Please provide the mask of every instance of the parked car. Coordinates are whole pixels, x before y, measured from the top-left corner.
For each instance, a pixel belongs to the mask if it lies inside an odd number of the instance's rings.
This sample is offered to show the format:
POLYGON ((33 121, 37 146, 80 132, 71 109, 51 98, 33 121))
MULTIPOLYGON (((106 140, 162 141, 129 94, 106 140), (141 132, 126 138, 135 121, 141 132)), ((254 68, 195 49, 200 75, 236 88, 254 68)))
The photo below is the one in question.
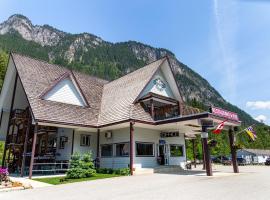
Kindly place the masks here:
POLYGON ((218 156, 213 158, 212 157, 212 162, 215 163, 220 163, 224 165, 230 165, 233 163, 231 161, 228 157, 224 156, 218 156))
POLYGON ((265 162, 265 166, 266 165, 270 166, 270 157, 268 157, 265 162))
POLYGON ((247 163, 246 159, 244 158, 238 157, 240 158, 237 158, 238 165, 246 165, 247 163))

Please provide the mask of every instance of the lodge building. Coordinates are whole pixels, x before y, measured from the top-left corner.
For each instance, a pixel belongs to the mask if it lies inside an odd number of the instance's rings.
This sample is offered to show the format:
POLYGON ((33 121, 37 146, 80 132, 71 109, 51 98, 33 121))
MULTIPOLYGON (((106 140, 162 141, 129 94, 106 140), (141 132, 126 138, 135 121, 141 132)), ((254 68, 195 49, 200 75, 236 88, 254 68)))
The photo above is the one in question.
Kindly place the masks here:
MULTIPOLYGON (((83 153, 90 152, 98 167, 107 168, 122 168, 129 167, 132 174, 144 168, 154 168, 160 165, 171 165, 185 168, 186 157, 185 139, 193 137, 197 134, 207 131, 207 127, 216 125, 225 120, 226 128, 232 132, 234 128, 240 125, 240 121, 234 114, 221 109, 216 112, 206 112, 185 105, 175 80, 168 57, 164 57, 120 78, 110 82, 59 66, 11 52, 0 98, 1 120, 0 139, 6 141, 3 161, 2 165, 8 166, 11 171, 32 177, 35 172, 53 170, 51 165, 60 170, 64 170, 64 166, 75 152, 83 153), (228 117, 228 113, 233 115, 228 117)), ((206 138, 204 136, 205 163, 209 162, 209 152, 206 138)))

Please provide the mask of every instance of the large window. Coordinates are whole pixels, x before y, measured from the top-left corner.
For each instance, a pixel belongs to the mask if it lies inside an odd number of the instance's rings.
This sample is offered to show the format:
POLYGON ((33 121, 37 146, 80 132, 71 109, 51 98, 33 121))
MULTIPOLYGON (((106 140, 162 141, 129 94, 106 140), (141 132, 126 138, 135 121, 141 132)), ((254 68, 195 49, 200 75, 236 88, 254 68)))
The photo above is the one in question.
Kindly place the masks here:
POLYGON ((113 145, 111 144, 107 144, 105 145, 101 145, 101 156, 104 157, 112 157, 113 153, 113 145))
POLYGON ((81 135, 80 138, 80 146, 90 146, 90 137, 92 136, 88 135, 81 135))
POLYGON ((181 145, 176 145, 172 144, 174 145, 170 145, 170 156, 173 157, 179 157, 183 156, 183 146, 181 145))
POLYGON ((136 155, 139 156, 154 156, 154 143, 148 143, 136 142, 136 155))
POLYGON ((129 156, 129 143, 118 143, 120 144, 116 144, 116 156, 129 156))

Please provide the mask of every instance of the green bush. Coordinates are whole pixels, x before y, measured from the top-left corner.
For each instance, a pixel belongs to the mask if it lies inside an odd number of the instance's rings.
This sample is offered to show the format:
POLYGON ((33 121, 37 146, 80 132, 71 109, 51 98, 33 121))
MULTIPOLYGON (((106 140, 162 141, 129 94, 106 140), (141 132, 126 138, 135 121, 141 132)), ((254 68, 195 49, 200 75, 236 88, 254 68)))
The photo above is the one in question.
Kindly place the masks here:
POLYGON ((111 174, 124 175, 126 176, 130 174, 130 169, 128 168, 112 169, 110 168, 100 168, 96 169, 97 174, 98 173, 105 174, 111 174))
POLYGON ((67 178, 72 179, 85 178, 94 176, 96 174, 96 170, 94 168, 94 164, 90 153, 87 153, 81 156, 79 153, 76 153, 72 155, 70 162, 70 167, 67 172, 66 174, 67 178))

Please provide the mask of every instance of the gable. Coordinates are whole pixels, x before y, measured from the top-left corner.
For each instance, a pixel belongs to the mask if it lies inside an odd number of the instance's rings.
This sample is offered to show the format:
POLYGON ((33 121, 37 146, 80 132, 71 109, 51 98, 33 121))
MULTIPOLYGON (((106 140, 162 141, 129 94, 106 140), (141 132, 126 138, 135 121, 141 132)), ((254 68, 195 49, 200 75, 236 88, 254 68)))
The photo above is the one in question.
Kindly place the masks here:
POLYGON ((86 103, 82 95, 77 88, 72 80, 68 77, 59 82, 48 92, 44 95, 43 99, 52 101, 64 103, 81 106, 86 106, 86 103))
POLYGON ((167 97, 176 99, 175 98, 175 97, 170 86, 165 77, 162 71, 160 70, 158 70, 154 76, 152 78, 141 94, 140 98, 146 95, 151 92, 152 93, 167 97))

